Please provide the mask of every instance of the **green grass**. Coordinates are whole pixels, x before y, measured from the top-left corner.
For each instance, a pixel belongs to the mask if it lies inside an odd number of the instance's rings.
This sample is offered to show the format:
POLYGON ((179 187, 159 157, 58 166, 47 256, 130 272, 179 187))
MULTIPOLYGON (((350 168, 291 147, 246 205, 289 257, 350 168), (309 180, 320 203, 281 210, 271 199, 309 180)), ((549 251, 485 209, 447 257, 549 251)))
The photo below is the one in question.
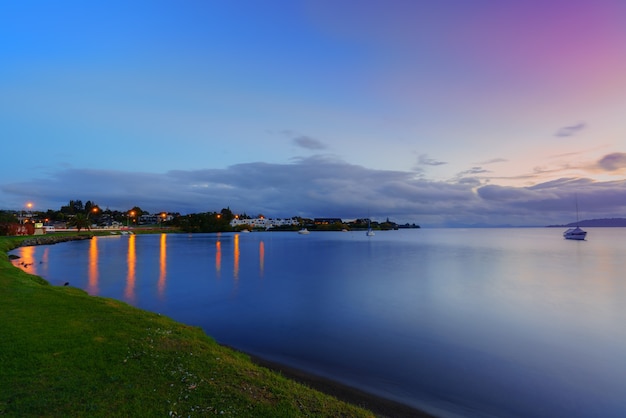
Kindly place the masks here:
POLYGON ((160 315, 140 310, 117 300, 90 296, 80 289, 51 286, 44 280, 13 267, 5 253, 18 245, 22 238, 0 237, 0 415, 9 416, 136 417, 181 416, 294 417, 301 416, 366 417, 374 414, 297 383, 251 362, 249 357, 219 345, 199 328, 186 326, 160 315))

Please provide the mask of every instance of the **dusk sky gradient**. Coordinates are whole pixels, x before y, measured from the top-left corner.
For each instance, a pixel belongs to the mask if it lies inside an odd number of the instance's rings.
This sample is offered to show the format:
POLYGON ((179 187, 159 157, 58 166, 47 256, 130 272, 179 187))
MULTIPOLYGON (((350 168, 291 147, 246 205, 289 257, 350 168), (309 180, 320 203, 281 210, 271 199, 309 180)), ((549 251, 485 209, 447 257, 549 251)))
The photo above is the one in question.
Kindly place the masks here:
POLYGON ((426 1, 415 0, 115 1, 101 2, 67 1, 5 1, 0 7, 0 135, 3 144, 0 171, 0 209, 21 210, 30 201, 36 210, 56 209, 72 200, 91 200, 105 208, 127 210, 136 205, 151 212, 174 211, 185 213, 230 210, 281 218, 295 216, 388 219, 434 227, 478 224, 536 226, 576 221, 575 199, 584 219, 626 217, 626 2, 622 0, 426 1))

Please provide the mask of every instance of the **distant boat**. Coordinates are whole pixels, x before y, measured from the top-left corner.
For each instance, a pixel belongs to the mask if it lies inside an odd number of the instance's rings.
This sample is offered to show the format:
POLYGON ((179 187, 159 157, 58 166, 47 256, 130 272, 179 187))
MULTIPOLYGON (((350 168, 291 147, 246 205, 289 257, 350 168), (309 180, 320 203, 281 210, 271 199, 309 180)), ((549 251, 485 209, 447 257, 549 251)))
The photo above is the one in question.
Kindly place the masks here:
POLYGON ((580 227, 576 226, 575 228, 571 228, 566 230, 563 234, 563 235, 565 239, 576 240, 585 240, 587 232, 581 229, 580 227))
POLYGON ((587 232, 581 229, 578 224, 579 220, 578 207, 578 201, 576 197, 576 215, 577 219, 575 228, 570 228, 565 231, 563 235, 565 239, 576 240, 585 240, 587 232))
POLYGON ((375 234, 371 227, 370 220, 369 218, 368 221, 368 230, 367 228, 366 236, 374 236, 375 234))
POLYGON ((297 232, 300 234, 309 234, 310 232, 307 228, 303 228, 297 232))

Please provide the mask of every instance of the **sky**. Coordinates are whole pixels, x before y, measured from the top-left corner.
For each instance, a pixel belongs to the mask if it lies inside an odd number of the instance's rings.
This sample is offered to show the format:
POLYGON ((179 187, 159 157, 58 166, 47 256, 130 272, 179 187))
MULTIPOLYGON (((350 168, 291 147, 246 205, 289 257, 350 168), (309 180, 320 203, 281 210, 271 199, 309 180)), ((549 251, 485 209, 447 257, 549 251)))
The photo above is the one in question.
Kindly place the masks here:
POLYGON ((126 211, 136 205, 149 212, 199 213, 230 208, 233 212, 279 218, 296 216, 387 219, 430 227, 485 225, 538 226, 576 222, 576 202, 582 219, 626 217, 626 3, 622 0, 307 0, 59 1, 3 2, 0 6, 0 209, 23 210, 30 201, 35 210, 58 209, 72 200, 89 200, 105 208, 126 211))

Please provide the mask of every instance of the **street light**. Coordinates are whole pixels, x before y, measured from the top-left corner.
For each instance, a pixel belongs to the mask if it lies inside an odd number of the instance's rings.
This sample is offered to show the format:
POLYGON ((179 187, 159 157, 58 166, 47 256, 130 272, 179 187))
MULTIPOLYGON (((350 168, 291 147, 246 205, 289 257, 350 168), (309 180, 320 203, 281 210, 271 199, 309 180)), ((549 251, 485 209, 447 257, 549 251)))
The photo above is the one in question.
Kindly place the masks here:
POLYGON ((130 225, 130 217, 134 217, 135 213, 135 211, 130 211, 127 216, 127 227, 131 226, 130 225))
POLYGON ((99 210, 99 208, 94 206, 91 210, 87 215, 87 219, 89 219, 89 217, 90 213, 93 213, 94 215, 95 217, 95 215, 99 210))
MULTIPOLYGON (((28 211, 31 211, 33 204, 31 202, 27 202, 26 205, 28 211)), ((21 221, 23 225, 25 223, 23 209, 21 212, 21 221)))

